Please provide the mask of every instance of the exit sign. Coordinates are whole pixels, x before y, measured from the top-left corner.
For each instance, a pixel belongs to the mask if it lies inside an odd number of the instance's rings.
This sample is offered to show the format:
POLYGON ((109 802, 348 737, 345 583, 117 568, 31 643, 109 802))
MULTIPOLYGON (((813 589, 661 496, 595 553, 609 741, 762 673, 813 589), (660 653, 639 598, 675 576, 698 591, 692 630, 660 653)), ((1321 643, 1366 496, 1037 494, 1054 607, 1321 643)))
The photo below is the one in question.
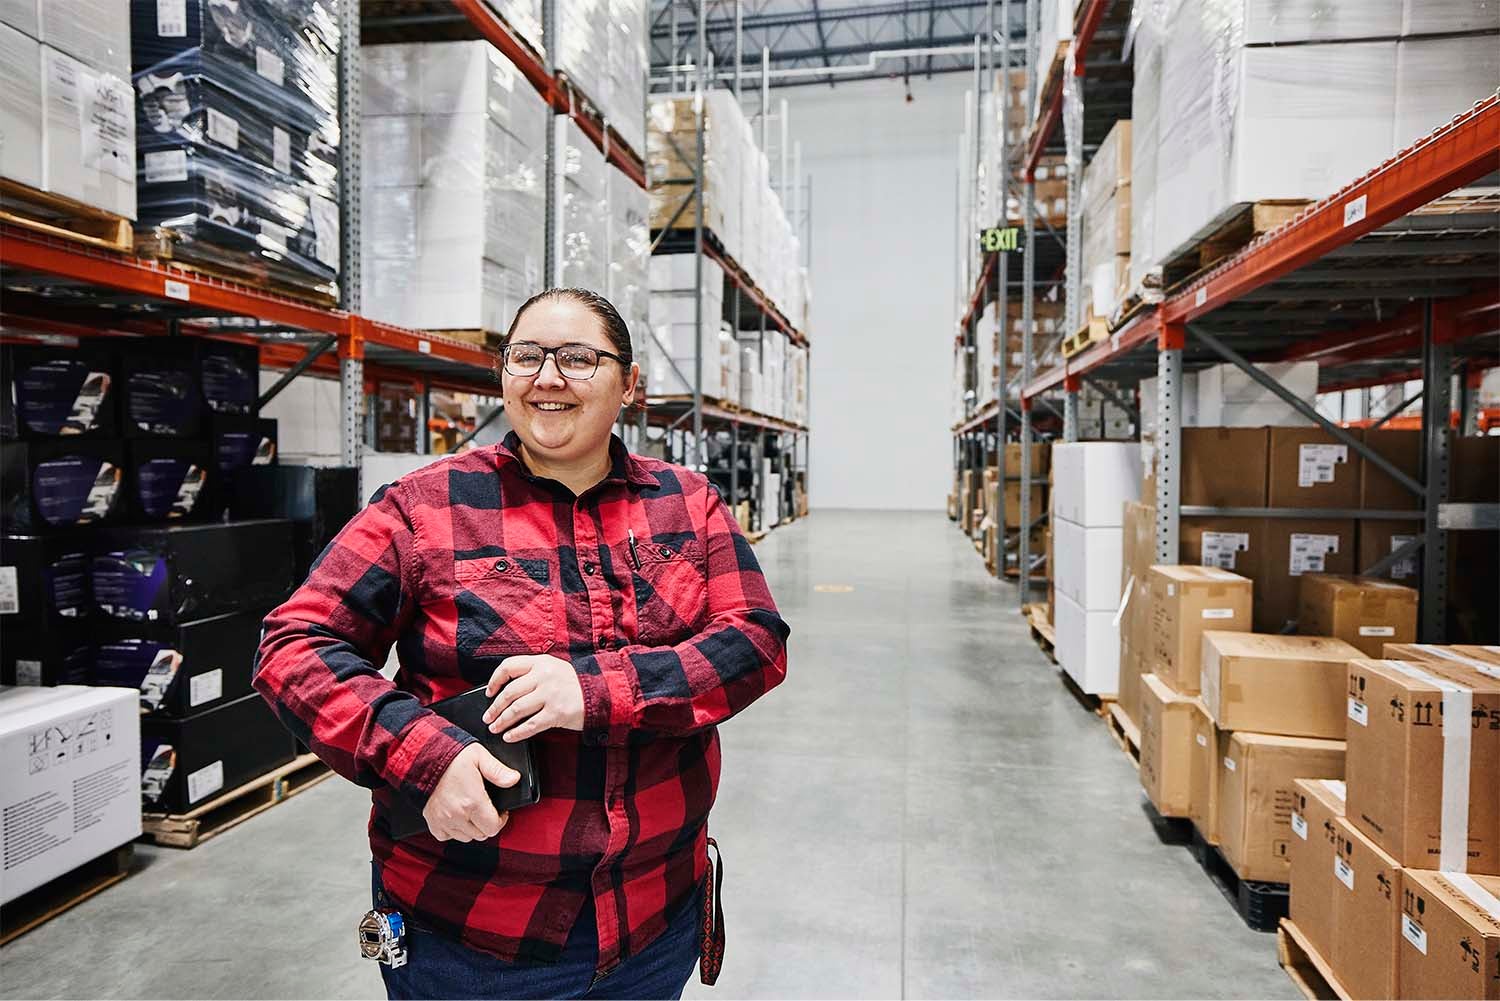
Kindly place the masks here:
POLYGON ((982 251, 986 253, 1015 252, 1020 250, 1019 235, 1019 227, 992 227, 982 231, 979 236, 982 251))

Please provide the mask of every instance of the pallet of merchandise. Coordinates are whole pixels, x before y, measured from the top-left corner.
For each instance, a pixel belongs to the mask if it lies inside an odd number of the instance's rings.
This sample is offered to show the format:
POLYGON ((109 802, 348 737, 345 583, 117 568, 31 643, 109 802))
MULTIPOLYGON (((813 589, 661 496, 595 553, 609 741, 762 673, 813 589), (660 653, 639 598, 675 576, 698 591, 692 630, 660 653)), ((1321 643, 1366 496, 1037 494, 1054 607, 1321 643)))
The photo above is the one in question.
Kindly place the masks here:
POLYGON ((1162 271, 1162 288, 1171 294, 1194 280, 1225 259, 1237 253, 1254 240, 1296 217, 1311 203, 1306 200, 1264 200, 1237 206, 1230 210, 1227 217, 1202 236, 1194 239, 1165 260, 1162 271))
POLYGON ((481 348, 498 351, 504 337, 504 333, 481 329, 433 329, 424 332, 435 337, 459 342, 481 348))
POLYGON ((1277 947, 1279 964, 1308 1001, 1347 1001, 1351 996, 1337 978, 1330 965, 1314 948, 1289 918, 1283 918, 1277 929, 1277 947))
POLYGON ((306 753, 289 763, 202 804, 187 813, 178 815, 146 814, 143 819, 143 839, 168 847, 191 848, 224 832, 328 778, 332 773, 314 754, 306 753))
POLYGON ((66 197, 38 190, 11 180, 0 179, 0 221, 50 236, 109 251, 128 253, 134 244, 134 228, 131 220, 66 197))
POLYGON ((1109 336, 1109 326, 1106 318, 1094 316, 1090 310, 1084 324, 1079 330, 1065 338, 1062 343, 1062 352, 1065 358, 1070 358, 1082 352, 1093 345, 1107 340, 1109 336))
POLYGON ((0 907, 0 945, 4 945, 30 930, 63 913, 131 875, 135 846, 127 844, 111 850, 56 878, 0 907))
POLYGON ((242 266, 228 264, 222 260, 211 263, 181 256, 177 234, 161 226, 144 233, 137 234, 134 240, 134 252, 137 256, 209 278, 250 286, 275 294, 323 308, 337 308, 338 301, 335 296, 289 283, 273 275, 269 267, 257 259, 246 256, 242 266))
POLYGON ((1140 735, 1138 725, 1132 720, 1118 701, 1108 703, 1104 718, 1111 734, 1127 758, 1138 771, 1140 764, 1140 735))

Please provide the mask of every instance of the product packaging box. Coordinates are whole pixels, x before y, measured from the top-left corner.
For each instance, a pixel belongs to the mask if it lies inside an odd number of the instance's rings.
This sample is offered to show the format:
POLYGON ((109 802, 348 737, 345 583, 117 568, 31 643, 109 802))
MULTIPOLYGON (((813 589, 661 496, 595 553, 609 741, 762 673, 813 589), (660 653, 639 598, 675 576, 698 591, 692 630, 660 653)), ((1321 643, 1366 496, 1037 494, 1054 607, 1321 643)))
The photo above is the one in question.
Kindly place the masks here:
POLYGON ((135 96, 128 75, 102 71, 44 43, 40 48, 42 67, 42 102, 44 121, 42 144, 43 189, 132 220, 136 218, 136 135, 135 96))
POLYGON ((1254 629, 1266 633, 1282 633, 1299 613, 1299 581, 1304 574, 1317 573, 1348 575, 1356 573, 1355 560, 1356 521, 1332 519, 1268 518, 1261 521, 1260 538, 1263 542, 1262 556, 1246 574, 1255 580, 1254 629))
POLYGON ((1382 652, 1382 658, 1389 659, 1427 661, 1458 664, 1492 676, 1500 667, 1500 646, 1409 644, 1387 643, 1382 652))
MULTIPOLYGON (((1043 443, 1031 445, 1031 468, 1030 473, 1033 480, 1047 480, 1050 469, 1051 446, 1043 443)), ((1020 443, 1012 442, 1005 445, 1005 475, 1010 476, 1021 476, 1022 447, 1020 443)))
POLYGON ((1404 866, 1500 875, 1500 680, 1456 664, 1415 663, 1395 660, 1356 660, 1350 665, 1348 695, 1349 791, 1348 816, 1368 837, 1404 866))
POLYGON ((195 436, 205 420, 212 414, 253 416, 258 408, 259 386, 259 347, 201 337, 152 337, 135 342, 122 359, 124 426, 127 435, 195 436))
POLYGON ((1291 791, 1292 809, 1290 820, 1292 835, 1288 850, 1290 893, 1289 918, 1320 957, 1332 965, 1338 928, 1334 866, 1337 853, 1337 822, 1344 816, 1345 790, 1342 780, 1324 779, 1295 779, 1291 791))
POLYGON ((1394 997, 1491 1001, 1500 998, 1500 877, 1406 869, 1401 876, 1403 885, 1397 965, 1399 980, 1394 997))
POLYGON ((1219 768, 1218 830, 1222 852, 1241 879, 1286 883, 1289 877, 1288 853, 1291 839, 1292 785, 1296 778, 1344 778, 1345 746, 1343 741, 1237 732, 1230 734, 1219 768))
POLYGON ((1119 636, 1113 621, 1114 610, 1086 610, 1059 591, 1055 596, 1054 610, 1057 641, 1056 653, 1060 665, 1085 693, 1116 695, 1119 683, 1119 636))
POLYGON ((1359 649, 1332 637, 1271 635, 1242 632, 1205 631, 1202 638, 1201 700, 1220 728, 1286 735, 1342 739, 1345 735, 1346 705, 1345 700, 1349 663, 1362 655, 1359 649))
POLYGON ((1150 800, 1163 817, 1186 817, 1190 815, 1192 789, 1191 774, 1195 705, 1191 697, 1180 695, 1151 673, 1140 678, 1140 781, 1150 800))
POLYGON ((1123 515, 1123 503, 1139 499, 1141 482, 1140 448, 1135 442, 1078 442, 1055 445, 1052 450, 1053 478, 1053 508, 1056 516, 1088 527, 1120 526, 1123 515))
POLYGON ((110 437, 116 432, 115 360, 112 352, 85 344, 73 349, 18 345, 0 345, 0 435, 6 438, 72 436, 110 437))
POLYGON ((292 588, 293 555, 292 526, 287 520, 271 520, 156 526, 102 530, 99 535, 91 570, 93 599, 97 610, 106 617, 130 622, 175 624, 237 611, 268 608, 282 601, 292 588))
POLYGON ((179 439, 129 439, 126 444, 128 471, 126 493, 128 499, 127 516, 133 522, 197 521, 205 518, 207 506, 200 506, 209 479, 210 463, 210 445, 202 440, 179 439))
POLYGON ((252 694, 182 719, 150 716, 140 718, 141 800, 147 812, 181 814, 225 791, 232 790, 294 759, 296 752, 294 740, 259 694, 252 694))
POLYGON ((1269 507, 1355 509, 1359 504, 1363 460, 1358 453, 1320 428, 1269 428, 1268 459, 1269 464, 1268 487, 1269 507))
POLYGON ((1485 28, 1471 34, 1440 38, 1404 38, 1397 44, 1396 93, 1394 116, 1393 149, 1406 148, 1495 91, 1495 82, 1500 76, 1500 54, 1493 43, 1496 30, 1500 27, 1500 12, 1486 0, 1446 3, 1441 0, 1410 0, 1412 6, 1434 7, 1466 7, 1485 28))
POLYGON ((103 687, 65 686, 53 688, 0 688, 0 806, 7 820, 0 832, 0 849, 5 860, 5 880, 0 886, 0 902, 7 902, 141 835, 141 809, 137 791, 141 772, 138 754, 140 726, 135 692, 103 687))
MULTIPOLYGON (((1236 366, 1224 362, 1199 371, 1196 383, 1196 407, 1197 423, 1206 428, 1260 428, 1273 425, 1305 425, 1307 421, 1279 397, 1265 388, 1236 366), (1252 424, 1246 418, 1253 415, 1263 418, 1252 424)), ((1309 405, 1315 401, 1317 390, 1318 364, 1312 361, 1259 364, 1257 368, 1309 405)))
POLYGON ((1267 499, 1268 433, 1266 427, 1240 428, 1205 426, 1181 428, 1181 449, 1183 461, 1180 483, 1180 503, 1186 505, 1264 507, 1267 499))
POLYGON ((1053 569, 1054 580, 1059 591, 1088 610, 1118 610, 1121 598, 1119 584, 1122 553, 1122 530, 1119 526, 1086 527, 1060 517, 1054 524, 1054 554, 1057 562, 1053 569))
MULTIPOLYGON (((1022 516, 1021 508, 1022 494, 1021 484, 1016 482, 1006 482, 1004 490, 1004 510, 1005 528, 1021 528, 1022 516)), ((1029 515, 1034 522, 1046 510, 1044 500, 1044 488, 1040 485, 1031 487, 1029 515)))
MULTIPOLYGON (((1417 495, 1399 484, 1396 480, 1378 466, 1362 458, 1360 465, 1360 487, 1359 508, 1366 510, 1420 510, 1421 502, 1417 495)), ((1420 463, 1422 444, 1422 433, 1414 430, 1367 429, 1360 433, 1365 444, 1408 476, 1420 483, 1422 479, 1420 463)), ((1419 530, 1420 522, 1411 522, 1408 527, 1419 530)))
MULTIPOLYGON (((1234 572, 1255 580, 1262 571, 1266 556, 1265 519, 1208 517, 1182 517, 1179 523, 1179 555, 1182 563, 1213 567, 1234 572)), ((1261 589, 1256 587, 1256 598, 1260 597, 1261 589)))
POLYGON ((119 519, 123 509, 124 449, 118 440, 69 437, 51 440, 11 441, 0 443, 0 522, 6 531, 23 534, 106 524, 119 519))
POLYGON ((1353 999, 1383 999, 1397 997, 1396 945, 1402 897, 1401 892, 1402 869, 1398 863, 1365 836, 1346 816, 1336 821, 1337 841, 1333 868, 1336 924, 1332 962, 1341 984, 1353 999))
POLYGON ((278 460, 279 442, 279 427, 276 419, 233 415, 213 414, 209 421, 210 465, 206 497, 200 497, 198 504, 210 519, 222 516, 234 500, 233 479, 243 470, 255 467, 275 465, 278 460))
POLYGON ((142 711, 180 718, 250 694, 254 660, 265 612, 260 610, 229 614, 172 625, 147 625, 128 623, 100 623, 92 683, 139 689, 142 711))
POLYGON ((7 599, 0 602, 0 684, 42 686, 65 684, 85 684, 89 682, 92 653, 89 617, 92 607, 86 534, 81 538, 74 533, 56 536, 6 536, 0 539, 0 595, 7 599))
POLYGON ((1386 643, 1408 643, 1415 640, 1418 598, 1416 590, 1386 580, 1313 573, 1301 576, 1298 630, 1305 635, 1336 637, 1358 648, 1366 658, 1380 658, 1386 643))
POLYGON ((1213 567, 1164 565, 1151 567, 1150 574, 1151 631, 1147 667, 1181 694, 1195 694, 1199 691, 1201 672, 1202 634, 1206 629, 1248 631, 1251 627, 1252 584, 1249 579, 1213 567))
POLYGON ((1195 711, 1192 718, 1193 739, 1190 780, 1190 818, 1198 831, 1209 844, 1219 845, 1219 764, 1227 749, 1229 733, 1218 729, 1200 701, 1195 698, 1195 711))
MULTIPOLYGON (((1361 574, 1392 553, 1400 549, 1422 534, 1422 522, 1413 520, 1383 520, 1361 519, 1357 525, 1357 554, 1354 565, 1361 574)), ((1418 587, 1420 583, 1421 554, 1419 550, 1393 563, 1384 573, 1391 581, 1411 587, 1418 587)))
POLYGON ((283 518, 292 520, 295 558, 293 580, 298 583, 305 578, 312 562, 363 505, 359 493, 359 470, 352 467, 318 467, 295 465, 257 466, 241 470, 234 475, 229 514, 235 519, 283 518))
POLYGON ((43 187, 43 126, 41 64, 41 47, 35 37, 4 23, 0 23, 0 132, 7 140, 0 149, 0 176, 36 189, 43 187))

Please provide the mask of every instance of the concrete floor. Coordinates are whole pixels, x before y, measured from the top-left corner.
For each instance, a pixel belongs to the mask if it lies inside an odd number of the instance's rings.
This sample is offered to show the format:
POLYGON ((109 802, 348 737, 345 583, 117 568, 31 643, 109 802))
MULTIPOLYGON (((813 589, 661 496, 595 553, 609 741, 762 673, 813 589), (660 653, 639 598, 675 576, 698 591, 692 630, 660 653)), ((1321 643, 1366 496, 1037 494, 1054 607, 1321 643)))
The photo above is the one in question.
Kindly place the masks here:
MULTIPOLYGON (((1183 848, 1160 844, 1142 812, 1137 778, 1100 723, 1066 692, 1016 612, 1015 589, 988 577, 971 546, 941 514, 824 511, 773 534, 757 548, 783 613, 792 625, 790 677, 780 689, 724 727, 724 780, 711 828, 725 851, 728 949, 718 988, 689 985, 688 998, 823 997, 1299 997, 1276 962, 1274 938, 1249 931, 1183 848), (847 585, 851 591, 818 591, 818 585, 847 585)), ((0 997, 384 997, 376 967, 357 958, 353 926, 368 905, 367 794, 335 778, 190 852, 140 848, 141 872, 0 950, 0 997)))

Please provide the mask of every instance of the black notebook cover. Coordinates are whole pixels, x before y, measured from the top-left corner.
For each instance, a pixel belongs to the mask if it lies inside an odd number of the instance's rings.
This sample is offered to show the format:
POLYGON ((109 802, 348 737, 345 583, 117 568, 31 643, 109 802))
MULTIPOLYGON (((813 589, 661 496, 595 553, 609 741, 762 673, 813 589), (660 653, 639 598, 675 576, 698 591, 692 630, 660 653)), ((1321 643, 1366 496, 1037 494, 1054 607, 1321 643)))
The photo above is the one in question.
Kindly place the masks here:
MULTIPOLYGON (((540 787, 529 740, 511 743, 503 740, 503 735, 490 732, 482 717, 493 701, 482 686, 432 704, 427 708, 472 735, 501 763, 519 772, 521 777, 516 785, 508 789, 485 783, 496 810, 507 811, 536 803, 540 797, 540 787)), ((393 838, 401 839, 429 831, 420 811, 398 794, 387 817, 393 838)))

